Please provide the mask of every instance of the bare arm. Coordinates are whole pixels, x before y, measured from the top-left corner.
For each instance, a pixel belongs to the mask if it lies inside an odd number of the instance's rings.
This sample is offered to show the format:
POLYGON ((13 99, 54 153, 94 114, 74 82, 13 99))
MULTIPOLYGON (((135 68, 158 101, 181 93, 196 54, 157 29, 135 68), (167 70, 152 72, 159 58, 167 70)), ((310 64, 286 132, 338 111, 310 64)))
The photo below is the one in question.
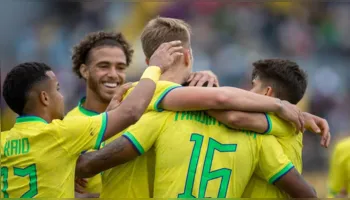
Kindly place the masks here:
POLYGON ((98 151, 90 152, 80 155, 80 156, 77 162, 76 169, 76 176, 80 178, 88 178, 93 176, 101 172, 109 169, 113 167, 127 162, 133 159, 139 155, 137 151, 129 140, 122 136, 115 140, 98 151))
POLYGON ((182 54, 178 51, 182 51, 182 47, 178 45, 180 45, 182 41, 174 41, 170 42, 161 44, 158 48, 153 54, 149 62, 151 66, 158 66, 160 67, 147 68, 139 83, 127 98, 115 109, 107 113, 108 117, 107 127, 104 135, 103 140, 105 140, 111 137, 125 129, 138 121, 146 109, 150 102, 153 96, 156 86, 155 81, 159 80, 160 74, 160 70, 163 72, 167 70, 173 63, 177 57, 182 56, 182 54))
POLYGON ((287 193, 293 198, 317 198, 317 196, 316 192, 312 186, 308 184, 295 168, 293 168, 287 173, 278 180, 275 183, 276 186, 287 193))
POLYGON ((266 117, 263 113, 253 113, 237 111, 228 111, 214 110, 210 110, 206 112, 211 116, 215 118, 222 123, 231 128, 236 129, 241 129, 253 131, 259 133, 265 133, 268 128, 268 123, 266 117))
POLYGON ((221 110, 229 110, 251 112, 258 112, 262 113, 267 112, 273 112, 283 119, 292 122, 297 128, 297 130, 304 131, 304 117, 298 108, 286 101, 282 101, 278 99, 262 95, 257 94, 237 88, 231 87, 210 88, 194 87, 184 87, 180 88, 177 88, 169 92, 164 98, 160 104, 160 107, 167 110, 178 111, 201 110, 208 110, 212 109, 221 110))
POLYGON ((224 110, 246 111, 249 112, 279 112, 282 106, 279 99, 266 96, 260 95, 247 91, 238 88, 230 87, 211 88, 195 87, 181 87, 173 90, 169 92, 163 100, 160 105, 163 109, 175 111, 205 110, 213 109, 224 110))
POLYGON ((145 111, 153 96, 156 86, 155 82, 149 79, 142 79, 132 92, 128 95, 126 99, 122 101, 120 105, 115 109, 111 111, 107 112, 108 116, 108 121, 107 128, 103 140, 107 139, 122 131, 131 125, 137 122, 144 112, 145 111))

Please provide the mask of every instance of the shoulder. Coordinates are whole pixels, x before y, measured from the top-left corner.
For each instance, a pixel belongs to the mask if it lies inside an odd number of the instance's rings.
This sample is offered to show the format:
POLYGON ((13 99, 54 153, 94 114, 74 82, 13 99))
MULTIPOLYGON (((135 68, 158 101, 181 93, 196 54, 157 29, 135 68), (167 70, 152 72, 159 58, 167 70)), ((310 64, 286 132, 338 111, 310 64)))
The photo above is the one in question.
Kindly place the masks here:
POLYGON ((79 108, 77 105, 76 107, 69 111, 66 115, 66 117, 71 116, 78 116, 82 115, 80 111, 79 112, 79 108))

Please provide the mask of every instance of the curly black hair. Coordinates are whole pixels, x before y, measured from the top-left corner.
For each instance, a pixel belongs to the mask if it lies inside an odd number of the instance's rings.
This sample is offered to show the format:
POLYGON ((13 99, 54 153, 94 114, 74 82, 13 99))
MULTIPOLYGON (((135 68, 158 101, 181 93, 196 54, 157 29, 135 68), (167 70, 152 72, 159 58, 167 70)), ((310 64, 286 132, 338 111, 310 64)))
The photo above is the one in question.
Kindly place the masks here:
POLYGON ((123 34, 119 32, 109 32, 100 31, 96 32, 93 32, 84 37, 77 45, 73 47, 73 53, 71 58, 73 63, 73 71, 79 78, 83 78, 80 72, 80 66, 85 63, 86 63, 88 59, 89 53, 92 49, 101 46, 116 46, 121 48, 125 54, 126 58, 127 66, 131 63, 134 51, 131 46, 126 40, 123 34))
POLYGON ((264 60, 260 60, 253 63, 254 68, 252 74, 252 79, 255 79, 257 77, 265 84, 271 84, 274 89, 277 98, 288 101, 293 104, 297 104, 303 97, 307 87, 308 82, 306 72, 300 68, 298 64, 292 61, 284 59, 266 59, 264 60))

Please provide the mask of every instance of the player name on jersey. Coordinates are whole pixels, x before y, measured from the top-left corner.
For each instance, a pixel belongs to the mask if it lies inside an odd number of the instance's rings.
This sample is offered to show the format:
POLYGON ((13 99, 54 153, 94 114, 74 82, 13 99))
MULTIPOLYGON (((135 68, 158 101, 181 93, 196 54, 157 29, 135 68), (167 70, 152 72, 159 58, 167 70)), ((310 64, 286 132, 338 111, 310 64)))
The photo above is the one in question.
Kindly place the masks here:
POLYGON ((210 116, 201 111, 184 111, 180 112, 178 111, 175 116, 174 119, 174 121, 183 120, 191 120, 199 122, 206 125, 216 125, 221 126, 222 124, 223 123, 219 122, 214 118, 210 116))
POLYGON ((6 157, 14 155, 18 155, 23 154, 23 155, 28 153, 30 149, 30 144, 28 138, 21 138, 23 139, 19 139, 11 140, 6 142, 4 148, 4 156, 6 157))

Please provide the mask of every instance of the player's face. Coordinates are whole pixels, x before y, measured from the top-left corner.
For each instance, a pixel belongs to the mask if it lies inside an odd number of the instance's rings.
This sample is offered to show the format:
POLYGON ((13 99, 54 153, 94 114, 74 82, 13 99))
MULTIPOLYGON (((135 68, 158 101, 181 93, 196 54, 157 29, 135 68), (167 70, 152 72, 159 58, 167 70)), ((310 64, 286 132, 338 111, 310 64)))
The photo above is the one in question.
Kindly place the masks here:
POLYGON ((121 48, 117 47, 110 47, 106 46, 93 49, 90 55, 90 61, 88 66, 89 70, 87 81, 88 86, 103 102, 109 103, 113 96, 117 88, 125 82, 125 78, 126 76, 125 72, 127 67, 126 61, 126 57, 124 53, 121 48))
POLYGON ((64 115, 64 100, 63 96, 60 92, 60 89, 58 81, 55 75, 52 71, 49 71, 46 73, 50 78, 48 85, 49 83, 49 91, 48 93, 50 98, 49 107, 50 110, 54 119, 63 119, 64 115))
POLYGON ((265 95, 266 93, 266 87, 265 89, 264 85, 261 80, 258 77, 253 80, 252 81, 252 89, 250 91, 258 94, 265 95))

